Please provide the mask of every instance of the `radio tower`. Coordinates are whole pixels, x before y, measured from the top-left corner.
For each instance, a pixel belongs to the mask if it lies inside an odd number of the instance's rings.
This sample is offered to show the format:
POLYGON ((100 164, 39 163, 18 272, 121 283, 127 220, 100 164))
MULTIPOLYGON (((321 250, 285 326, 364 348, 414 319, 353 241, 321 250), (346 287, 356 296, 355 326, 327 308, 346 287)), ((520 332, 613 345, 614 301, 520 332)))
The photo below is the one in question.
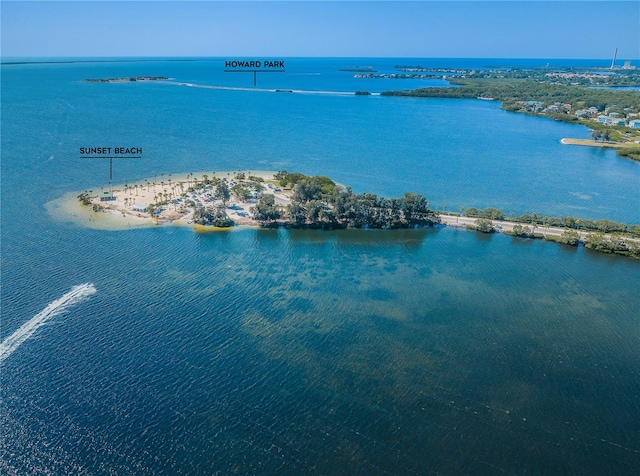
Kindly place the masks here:
POLYGON ((614 66, 617 55, 617 48, 615 48, 613 59, 611 64, 610 69, 614 69, 614 66))

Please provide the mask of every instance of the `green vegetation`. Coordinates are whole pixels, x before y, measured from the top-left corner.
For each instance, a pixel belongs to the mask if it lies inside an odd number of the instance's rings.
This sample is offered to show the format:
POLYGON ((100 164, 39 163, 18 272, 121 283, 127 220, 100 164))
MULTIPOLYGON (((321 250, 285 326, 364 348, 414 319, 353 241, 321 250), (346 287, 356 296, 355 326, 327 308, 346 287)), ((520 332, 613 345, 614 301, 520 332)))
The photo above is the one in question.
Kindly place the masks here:
POLYGON ((640 146, 638 146, 634 147, 622 148, 617 150, 617 154, 623 157, 625 157, 633 160, 640 161, 640 146))
MULTIPOLYGON (((173 204, 175 212, 179 204, 181 213, 187 213, 193 209, 193 223, 223 227, 235 226, 234 222, 226 213, 226 206, 232 194, 242 201, 259 200, 250 210, 252 217, 264 227, 313 228, 328 229, 355 228, 390 229, 424 227, 441 223, 440 215, 444 213, 431 210, 427 199, 419 194, 405 193, 403 197, 389 199, 369 193, 354 194, 350 187, 343 188, 325 176, 309 176, 283 171, 275 173, 274 180, 266 184, 270 188, 279 191, 274 182, 288 188, 291 202, 287 205, 277 202, 277 197, 270 193, 265 194, 265 180, 254 176, 242 178, 230 188, 228 180, 214 177, 211 181, 205 173, 201 182, 195 177, 185 194, 183 182, 174 183, 171 189, 156 193, 153 203, 148 205, 148 214, 153 217, 161 215, 164 205, 173 204), (183 192, 181 198, 174 194, 176 187, 183 192), (216 205, 211 200, 219 200, 216 205)), ((591 220, 573 217, 556 217, 527 213, 516 218, 512 212, 508 216, 500 209, 489 207, 484 209, 459 207, 459 213, 453 211, 449 216, 475 218, 475 223, 465 228, 484 233, 502 231, 503 226, 493 221, 506 221, 514 224, 511 231, 504 230, 505 234, 528 239, 543 239, 576 247, 582 241, 586 248, 599 252, 623 255, 640 259, 640 225, 620 223, 609 220, 591 220), (549 227, 565 229, 559 237, 556 232, 550 233, 549 227)), ((95 212, 105 208, 92 202, 92 190, 80 193, 77 197, 82 204, 92 206, 95 212)), ((146 187, 155 187, 157 183, 151 182, 146 187)), ((124 198, 125 207, 129 198, 124 198)), ((136 190, 137 184, 129 189, 136 190)), ((238 213, 244 217, 246 212, 238 213)))
POLYGON ((224 206, 208 207, 196 206, 198 207, 194 207, 193 218, 194 223, 205 225, 212 225, 218 227, 230 227, 234 226, 234 222, 227 216, 224 206))
POLYGON ((77 197, 82 204, 85 205, 90 205, 91 203, 91 198, 89 194, 90 193, 84 192, 80 194, 77 197))
POLYGON ((559 243, 565 244, 576 247, 579 245, 580 241, 579 233, 577 231, 566 229, 561 236, 547 235, 546 238, 547 240, 552 241, 559 243))
POLYGON ((637 86, 640 82, 640 69, 618 69, 614 70, 601 68, 587 67, 552 68, 547 67, 519 68, 508 68, 500 67, 484 69, 446 68, 434 68, 419 66, 407 66, 397 65, 393 67, 400 70, 404 73, 410 73, 407 77, 422 76, 448 80, 452 78, 471 79, 527 79, 542 83, 561 85, 596 87, 622 87, 637 86), (423 76, 419 73, 430 73, 423 76))
POLYGON ((486 208, 483 210, 479 210, 475 208, 471 207, 464 212, 464 216, 468 217, 485 218, 492 220, 505 220, 505 214, 501 210, 493 208, 486 208))
POLYGON ((560 218, 541 215, 536 213, 524 214, 518 217, 511 216, 507 218, 501 210, 494 208, 486 208, 482 210, 471 207, 464 211, 464 216, 477 218, 475 225, 466 225, 466 229, 488 233, 493 233, 496 229, 490 220, 498 220, 516 223, 511 232, 505 231, 505 233, 518 237, 532 239, 543 239, 572 246, 578 246, 580 242, 580 231, 590 232, 584 239, 585 247, 599 252, 623 255, 640 259, 640 225, 629 225, 608 220, 591 220, 572 217, 564 217, 560 218), (549 227, 564 228, 562 235, 557 236, 546 233, 536 233, 536 229, 543 231, 549 227))
MULTIPOLYGON (((503 108, 510 110, 521 110, 522 106, 521 102, 536 101, 543 103, 542 106, 549 106, 558 102, 562 104, 571 104, 573 110, 584 108, 595 107, 600 111, 604 111, 609 105, 613 108, 612 112, 623 114, 630 112, 636 113, 640 111, 640 95, 637 91, 622 90, 596 89, 585 87, 543 83, 528 79, 472 79, 450 78, 450 83, 460 87, 438 87, 422 88, 411 91, 385 91, 380 95, 456 98, 475 99, 479 97, 492 98, 503 103, 503 108)), ((574 116, 570 122, 578 122, 578 118, 574 116)))
POLYGON ((293 186, 293 195, 291 204, 286 207, 277 206, 272 195, 264 195, 256 206, 251 209, 255 219, 265 226, 303 227, 329 229, 344 228, 365 228, 386 229, 409 228, 433 225, 440 222, 439 217, 430 209, 426 198, 418 194, 407 193, 401 198, 388 199, 369 193, 354 194, 350 187, 343 189, 327 177, 319 176, 308 177, 302 174, 282 171, 274 176, 282 186, 293 186))
POLYGON ((484 233, 495 233, 495 229, 490 219, 482 218, 477 218, 475 225, 466 225, 466 230, 473 230, 484 233))
POLYGON ((640 258, 640 242, 627 240, 618 234, 606 235, 598 232, 594 232, 587 235, 585 239, 585 247, 603 253, 611 253, 640 258))
POLYGON ((221 200, 225 207, 230 198, 230 191, 225 181, 220 181, 216 184, 216 188, 214 198, 221 200))
POLYGON ((255 220, 259 221, 264 226, 268 226, 273 224, 282 217, 282 213, 279 208, 275 203, 275 199, 273 195, 263 195, 257 205, 251 208, 255 220))
POLYGON ((525 226, 518 224, 513 227, 512 235, 524 238, 541 238, 543 235, 535 234, 532 228, 528 226, 524 225, 525 226))
POLYGON ((632 141, 640 137, 640 131, 625 126, 602 124, 595 119, 596 114, 609 114, 621 119, 636 117, 640 114, 640 95, 637 91, 623 90, 597 89, 580 85, 535 80, 528 77, 456 77, 447 79, 456 87, 442 87, 422 88, 410 91, 385 91, 380 95, 443 98, 488 98, 502 102, 502 108, 507 111, 546 117, 559 121, 580 124, 599 132, 594 138, 622 142, 629 145, 615 149, 618 155, 640 161, 640 147, 632 141), (589 112, 588 108, 596 108, 589 112))
POLYGON ((507 217, 503 211, 495 208, 486 208, 482 210, 471 207, 464 211, 464 216, 468 217, 481 218, 492 220, 502 220, 537 226, 549 226, 566 228, 584 231, 597 231, 605 233, 610 233, 614 232, 625 233, 640 237, 640 226, 636 225, 628 225, 604 219, 600 220, 593 220, 571 217, 555 217, 539 215, 536 212, 524 214, 518 217, 507 217))
POLYGON ((264 187, 261 183, 257 181, 251 180, 250 176, 248 181, 240 182, 234 185, 230 190, 231 194, 233 194, 238 200, 243 201, 248 201, 253 198, 257 197, 264 188, 264 187))

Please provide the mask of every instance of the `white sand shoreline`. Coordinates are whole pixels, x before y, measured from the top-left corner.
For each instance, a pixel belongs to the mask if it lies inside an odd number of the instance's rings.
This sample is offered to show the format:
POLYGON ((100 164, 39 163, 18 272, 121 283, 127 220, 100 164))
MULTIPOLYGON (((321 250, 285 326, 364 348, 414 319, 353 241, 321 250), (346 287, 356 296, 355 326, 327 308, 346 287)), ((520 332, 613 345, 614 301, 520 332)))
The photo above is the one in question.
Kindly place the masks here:
MULTIPOLYGON (((87 190, 83 192, 70 192, 58 199, 48 202, 45 206, 50 215, 59 221, 73 222, 78 225, 94 229, 109 230, 119 230, 170 225, 191 227, 198 231, 221 230, 221 228, 196 224, 192 222, 193 206, 186 206, 185 202, 192 200, 203 206, 221 205, 206 195, 206 189, 199 189, 205 180, 211 181, 214 177, 226 181, 229 185, 248 181, 235 179, 238 173, 263 179, 265 187, 264 193, 274 195, 276 203, 287 206, 290 202, 290 191, 282 191, 275 183, 273 171, 216 171, 208 173, 202 170, 196 173, 162 174, 151 179, 144 179, 129 183, 101 187, 97 190, 87 190), (163 202, 166 204, 158 206, 161 210, 152 215, 138 209, 163 202), (90 199, 90 203, 86 205, 82 204, 78 196, 85 192, 90 199), (189 192, 189 188, 195 186, 196 191, 189 192)), ((256 204, 257 200, 242 201, 232 196, 225 211, 236 225, 256 227, 260 224, 252 219, 250 209, 256 204)))

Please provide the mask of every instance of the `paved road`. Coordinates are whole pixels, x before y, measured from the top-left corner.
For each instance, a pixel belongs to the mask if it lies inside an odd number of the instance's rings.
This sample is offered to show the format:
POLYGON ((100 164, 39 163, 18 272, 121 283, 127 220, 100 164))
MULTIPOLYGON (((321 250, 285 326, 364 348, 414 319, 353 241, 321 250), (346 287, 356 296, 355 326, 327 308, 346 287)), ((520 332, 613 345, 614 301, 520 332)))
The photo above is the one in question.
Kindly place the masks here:
MULTIPOLYGON (((520 223, 516 223, 508 221, 491 220, 492 223, 497 232, 513 231, 513 227, 518 224, 530 227, 534 233, 538 234, 560 236, 565 230, 564 228, 552 227, 544 227, 537 225, 534 229, 533 225, 520 223)), ((448 215, 440 215, 443 224, 450 226, 457 226, 464 227, 467 225, 474 225, 477 219, 478 218, 464 217, 459 217, 448 215)), ((584 232, 579 232, 579 238, 582 242, 588 233, 584 232)))

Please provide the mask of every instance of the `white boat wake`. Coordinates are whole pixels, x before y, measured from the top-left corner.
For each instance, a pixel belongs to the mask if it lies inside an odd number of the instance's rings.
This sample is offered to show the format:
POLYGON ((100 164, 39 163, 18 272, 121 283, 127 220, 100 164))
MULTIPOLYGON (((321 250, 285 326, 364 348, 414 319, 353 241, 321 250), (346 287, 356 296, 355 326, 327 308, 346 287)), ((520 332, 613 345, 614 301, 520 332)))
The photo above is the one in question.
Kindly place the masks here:
POLYGON ((50 303, 46 308, 24 324, 0 344, 0 365, 8 357, 23 343, 33 335, 37 329, 45 323, 50 318, 60 314, 65 311, 71 306, 78 303, 89 296, 97 292, 96 289, 92 283, 85 283, 74 287, 60 298, 50 303))

